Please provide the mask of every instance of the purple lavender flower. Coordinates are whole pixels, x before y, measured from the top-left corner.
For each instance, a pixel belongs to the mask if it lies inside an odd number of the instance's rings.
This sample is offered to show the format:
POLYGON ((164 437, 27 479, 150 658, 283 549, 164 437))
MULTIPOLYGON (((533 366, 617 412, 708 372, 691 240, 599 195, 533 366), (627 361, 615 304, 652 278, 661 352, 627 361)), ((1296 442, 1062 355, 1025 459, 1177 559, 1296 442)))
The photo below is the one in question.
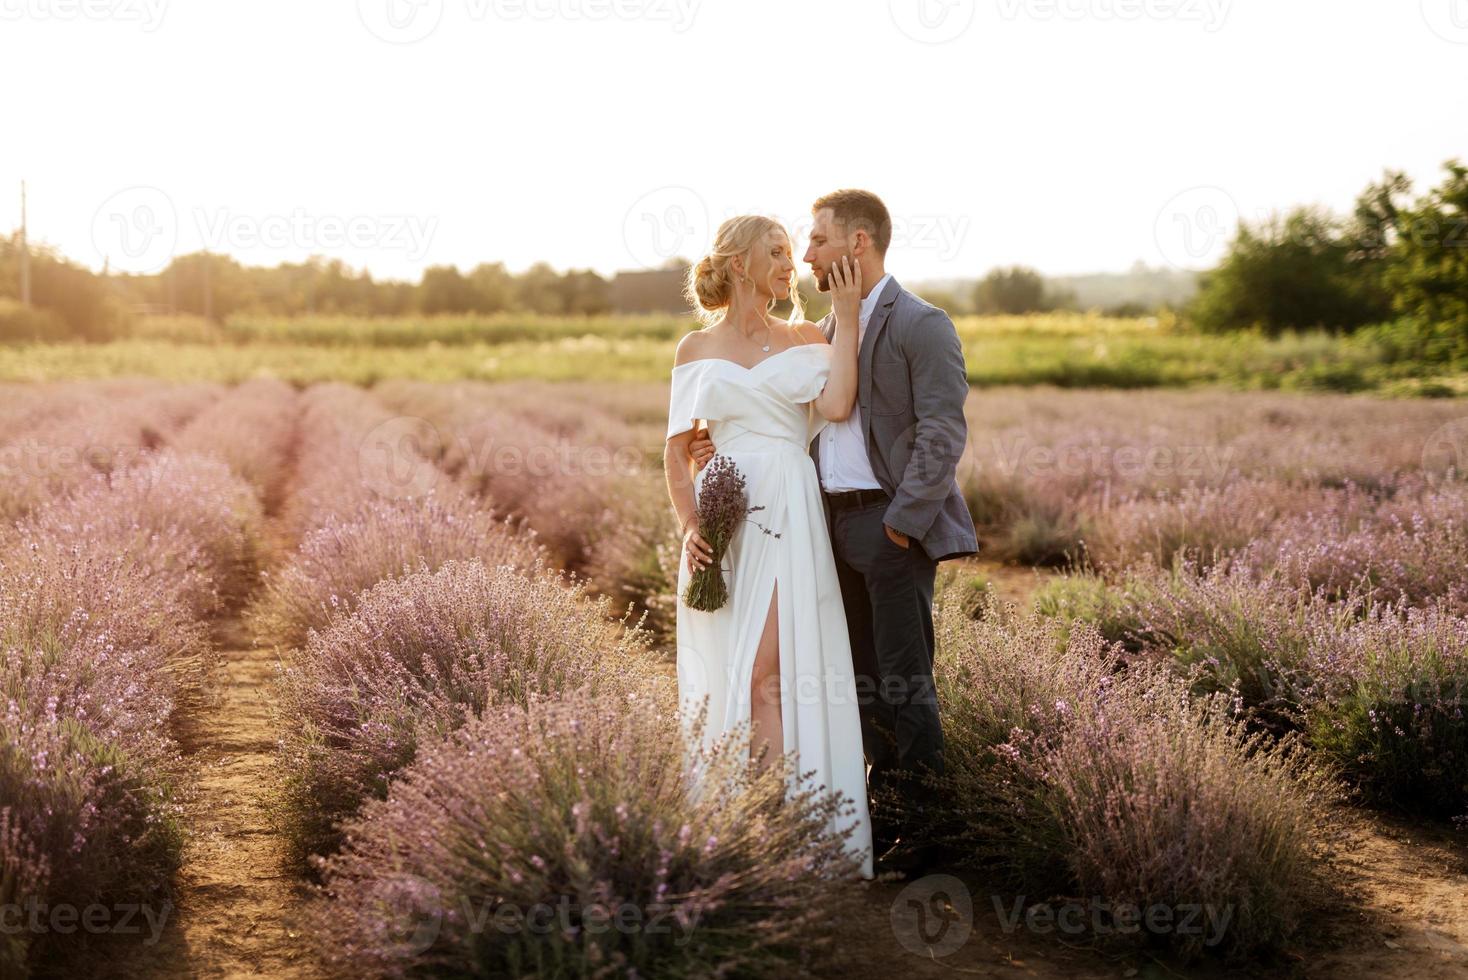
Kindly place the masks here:
POLYGON ((844 798, 811 790, 787 796, 792 765, 750 768, 747 745, 727 739, 706 752, 708 793, 690 794, 677 715, 627 711, 607 699, 572 693, 561 699, 497 706, 446 739, 427 746, 383 800, 370 801, 346 827, 348 843, 342 851, 320 862, 326 880, 310 933, 328 958, 354 975, 419 977, 428 963, 442 976, 522 975, 528 963, 552 961, 568 975, 612 975, 599 967, 619 963, 616 974, 672 977, 801 975, 832 950, 833 930, 863 899, 851 882, 856 863, 830 824, 844 798), (430 949, 408 948, 402 939, 422 921, 422 908, 384 907, 383 886, 400 878, 407 868, 444 910, 466 909, 468 916, 444 914, 430 949), (513 915, 487 921, 499 906, 511 911, 551 910, 559 929, 516 928, 513 915), (609 911, 619 915, 617 928, 590 928, 609 911), (615 827, 620 846, 602 843, 615 827))
MULTIPOLYGON (((751 513, 762 510, 763 506, 749 506, 745 478, 730 458, 717 454, 704 470, 697 508, 699 531, 709 543, 712 559, 708 565, 693 572, 682 599, 691 608, 706 612, 717 610, 727 603, 729 595, 720 564, 740 526, 751 513)), ((767 535, 780 536, 762 525, 758 525, 767 535)))

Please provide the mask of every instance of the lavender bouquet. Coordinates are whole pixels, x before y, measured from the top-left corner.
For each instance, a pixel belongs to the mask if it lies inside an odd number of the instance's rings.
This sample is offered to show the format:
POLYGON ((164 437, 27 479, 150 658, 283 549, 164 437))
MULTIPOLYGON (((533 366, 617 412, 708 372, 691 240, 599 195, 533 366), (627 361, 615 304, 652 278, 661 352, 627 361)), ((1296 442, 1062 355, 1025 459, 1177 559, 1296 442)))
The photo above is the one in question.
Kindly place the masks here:
MULTIPOLYGON (((727 603, 729 594, 720 565, 735 533, 748 514, 762 510, 762 506, 749 507, 745 478, 730 458, 717 454, 710 462, 704 474, 697 510, 700 532, 710 546, 712 559, 708 565, 693 572, 682 599, 691 608, 701 611, 715 611, 727 603)), ((763 532, 778 538, 779 534, 759 524, 763 532)))

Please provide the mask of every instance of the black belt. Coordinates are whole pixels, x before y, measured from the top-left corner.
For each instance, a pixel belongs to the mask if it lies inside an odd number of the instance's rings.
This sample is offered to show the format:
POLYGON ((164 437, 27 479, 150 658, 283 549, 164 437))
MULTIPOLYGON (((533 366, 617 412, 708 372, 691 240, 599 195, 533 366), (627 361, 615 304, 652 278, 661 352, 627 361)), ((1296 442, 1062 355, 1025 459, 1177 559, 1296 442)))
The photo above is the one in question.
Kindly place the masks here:
POLYGON ((862 507, 880 503, 889 503, 891 499, 887 493, 880 489, 864 489, 824 494, 832 509, 837 510, 855 507, 862 507))

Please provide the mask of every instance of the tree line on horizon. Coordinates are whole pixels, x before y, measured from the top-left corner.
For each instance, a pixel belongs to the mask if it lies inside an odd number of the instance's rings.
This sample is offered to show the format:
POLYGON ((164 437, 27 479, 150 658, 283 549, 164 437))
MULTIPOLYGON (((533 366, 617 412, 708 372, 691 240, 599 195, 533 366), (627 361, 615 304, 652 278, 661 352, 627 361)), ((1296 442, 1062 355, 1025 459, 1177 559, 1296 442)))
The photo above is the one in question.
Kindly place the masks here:
MULTIPOLYGON (((430 266, 417 282, 374 278, 369 271, 351 269, 341 260, 315 256, 299 263, 282 263, 273 267, 243 265, 229 256, 200 251, 176 257, 159 274, 96 274, 48 248, 31 246, 30 257, 34 319, 48 325, 47 336, 99 341, 125 334, 129 319, 139 312, 165 312, 201 316, 220 321, 233 314, 386 316, 516 312, 555 315, 597 315, 611 312, 610 281, 591 270, 556 271, 548 263, 537 263, 522 273, 512 273, 501 263, 481 263, 466 273, 451 265, 430 266)), ((14 239, 0 239, 0 303, 17 298, 19 246, 14 239)), ((0 309, 0 339, 5 339, 4 311, 0 309)))
MULTIPOLYGON (((924 290, 924 297, 955 314, 1034 314, 1091 307, 1109 315, 1136 316, 1171 307, 1205 333, 1251 330, 1271 336, 1317 328, 1336 333, 1365 333, 1396 358, 1468 364, 1468 167, 1450 160, 1441 184, 1414 198, 1411 180, 1392 170, 1363 190, 1349 216, 1307 205, 1239 226, 1221 263, 1198 276, 1136 266, 1126 275, 1049 279, 1024 265, 995 269, 971 285, 960 282, 924 290)), ((0 341, 103 340, 124 336, 138 311, 192 314, 223 322, 230 314, 384 316, 520 313, 587 317, 625 311, 652 295, 649 310, 678 313, 683 259, 671 259, 663 269, 605 278, 592 270, 558 271, 544 261, 516 274, 499 262, 477 264, 466 273, 452 265, 429 266, 417 282, 373 278, 370 273, 321 256, 270 267, 244 265, 227 256, 200 252, 175 257, 159 274, 96 274, 47 247, 29 247, 32 307, 19 305, 19 234, 0 239, 0 341), (637 287, 618 294, 624 276, 637 287)), ((807 277, 799 285, 810 316, 821 316, 829 305, 807 277)))

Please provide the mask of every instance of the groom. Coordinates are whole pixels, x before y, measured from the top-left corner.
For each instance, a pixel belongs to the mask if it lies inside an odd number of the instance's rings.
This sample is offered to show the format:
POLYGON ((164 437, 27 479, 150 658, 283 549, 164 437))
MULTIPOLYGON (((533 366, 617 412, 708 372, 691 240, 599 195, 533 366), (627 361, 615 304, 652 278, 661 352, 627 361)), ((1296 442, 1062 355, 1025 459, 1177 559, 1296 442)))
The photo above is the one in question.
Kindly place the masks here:
MULTIPOLYGON (((875 800, 905 791, 909 807, 922 808, 921 785, 913 778, 925 770, 943 772, 943 739, 933 678, 934 636, 932 602, 937 562, 977 552, 975 530, 954 474, 968 435, 963 410, 968 388, 965 359, 953 323, 945 313, 901 287, 883 267, 893 228, 889 213, 878 196, 863 190, 838 190, 814 202, 810 244, 805 256, 821 292, 829 291, 829 272, 844 254, 860 265, 862 282, 871 284, 860 305, 859 394, 853 412, 844 422, 828 424, 811 446, 823 493, 851 642, 869 776, 869 796, 875 800)), ((924 855, 901 844, 905 829, 879 817, 880 804, 872 812, 875 852, 889 869, 918 871, 924 855)), ((700 437, 691 444, 692 455, 701 468, 714 453, 712 442, 700 437)), ((835 331, 834 315, 819 323, 829 340, 835 331)))

